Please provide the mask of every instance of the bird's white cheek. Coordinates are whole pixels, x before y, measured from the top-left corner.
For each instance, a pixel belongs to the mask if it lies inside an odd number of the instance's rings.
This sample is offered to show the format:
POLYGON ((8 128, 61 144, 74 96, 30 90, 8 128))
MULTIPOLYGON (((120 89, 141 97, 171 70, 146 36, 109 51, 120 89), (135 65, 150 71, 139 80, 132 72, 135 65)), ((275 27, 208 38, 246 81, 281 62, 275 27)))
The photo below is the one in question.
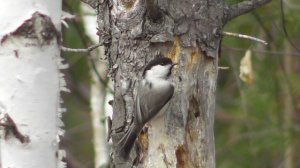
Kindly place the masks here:
POLYGON ((170 72, 169 71, 171 65, 169 66, 165 66, 157 65, 155 66, 148 71, 147 76, 150 77, 163 77, 168 76, 166 75, 170 72))

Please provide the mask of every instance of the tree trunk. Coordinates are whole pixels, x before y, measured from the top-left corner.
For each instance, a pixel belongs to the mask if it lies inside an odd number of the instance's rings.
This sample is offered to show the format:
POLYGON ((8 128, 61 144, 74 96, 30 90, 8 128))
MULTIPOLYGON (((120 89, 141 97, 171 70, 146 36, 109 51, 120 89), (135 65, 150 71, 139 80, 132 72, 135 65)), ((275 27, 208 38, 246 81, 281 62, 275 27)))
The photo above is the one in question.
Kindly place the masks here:
POLYGON ((0 65, 1 69, 0 74, 0 112, 1 114, 0 125, 4 131, 1 137, 1 167, 6 168, 12 167, 21 168, 45 168, 64 167, 62 160, 65 152, 58 149, 59 143, 59 138, 63 133, 60 127, 63 123, 60 119, 61 113, 65 110, 60 107, 60 90, 67 91, 63 77, 59 70, 66 67, 62 62, 60 55, 60 37, 61 1, 24 0, 17 0, 15 1, 2 1, 0 7, 0 18, 1 22, 0 29, 0 65))
MULTIPOLYGON (((105 102, 107 91, 106 92, 107 86, 106 87, 107 83, 105 76, 106 65, 104 63, 100 62, 99 61, 99 57, 95 57, 93 61, 95 65, 90 64, 91 69, 95 68, 99 74, 95 71, 91 70, 92 81, 91 90, 91 116, 93 128, 93 137, 95 156, 95 168, 107 167, 109 163, 109 154, 107 138, 107 133, 105 127, 104 120, 106 115, 105 110, 105 102), (100 77, 103 80, 99 80, 100 77)), ((100 55, 103 55, 102 48, 100 48, 98 53, 96 54, 100 55)))
MULTIPOLYGON (((105 127, 105 122, 104 122, 106 114, 106 106, 105 102, 107 95, 108 82, 106 75, 106 64, 102 61, 98 61, 104 57, 104 47, 100 47, 95 50, 89 52, 89 63, 91 78, 91 88, 90 98, 91 116, 93 132, 94 164, 94 168, 101 168, 109 166, 109 154, 110 152, 108 147, 107 136, 107 131, 105 127)), ((92 13, 95 15, 87 15, 83 16, 83 21, 86 32, 90 39, 94 42, 98 41, 98 37, 95 35, 97 30, 93 28, 97 27, 96 19, 96 13, 92 13)), ((91 13, 92 8, 85 4, 81 3, 81 11, 84 13, 91 13)))
POLYGON ((156 121, 148 124, 147 128, 140 134, 136 147, 131 151, 129 160, 124 161, 114 152, 113 159, 116 167, 131 167, 135 165, 142 167, 198 167, 211 168, 215 167, 215 152, 213 128, 214 118, 215 96, 219 50, 223 25, 230 20, 270 1, 271 0, 260 0, 246 1, 230 6, 219 0, 209 0, 205 1, 187 0, 180 1, 170 0, 125 0, 115 1, 103 0, 97 5, 91 0, 82 0, 93 6, 97 6, 98 17, 98 34, 100 38, 100 43, 104 44, 108 58, 109 74, 114 81, 115 94, 113 107, 112 138, 114 145, 114 150, 118 149, 118 142, 127 130, 132 121, 136 91, 137 82, 140 78, 145 65, 160 53, 180 64, 174 74, 175 92, 166 114, 156 121))
POLYGON ((285 134, 285 147, 286 147, 284 156, 285 162, 284 161, 285 166, 283 167, 288 168, 292 168, 296 167, 295 164, 295 146, 293 138, 293 133, 291 130, 293 126, 294 110, 292 93, 291 92, 291 86, 288 81, 291 76, 293 72, 293 57, 289 55, 292 51, 292 49, 288 41, 286 40, 285 39, 284 46, 284 50, 286 54, 283 58, 283 68, 284 73, 282 75, 286 76, 282 79, 280 83, 282 88, 282 99, 283 105, 284 123, 284 128, 286 129, 285 134))

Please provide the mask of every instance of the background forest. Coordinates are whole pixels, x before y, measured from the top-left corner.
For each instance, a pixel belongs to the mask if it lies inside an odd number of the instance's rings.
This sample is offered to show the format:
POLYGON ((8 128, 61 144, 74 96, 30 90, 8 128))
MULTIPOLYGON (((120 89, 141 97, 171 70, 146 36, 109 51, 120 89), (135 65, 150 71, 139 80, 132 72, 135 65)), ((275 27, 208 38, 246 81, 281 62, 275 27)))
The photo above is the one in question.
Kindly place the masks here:
MULTIPOLYGON (((230 36, 224 36, 222 44, 218 82, 215 118, 216 164, 218 168, 266 168, 270 167, 275 168, 293 168, 300 167, 300 133, 300 44, 300 2, 296 0, 274 0, 270 3, 248 14, 241 16, 227 24, 223 31, 245 34, 262 39, 270 43, 266 46, 256 42, 230 36), (241 60, 246 54, 248 49, 248 60, 244 66, 251 70, 244 77, 240 77, 241 60)), ((68 110, 64 115, 66 134, 61 144, 68 154, 67 161, 70 167, 84 167, 89 168, 94 167, 94 153, 90 106, 90 87, 92 82, 91 75, 95 69, 94 64, 103 60, 97 59, 91 59, 91 56, 85 53, 77 53, 63 52, 63 56, 71 67, 65 71, 67 82, 72 94, 64 94, 65 106, 68 110)), ((96 24, 88 21, 96 22, 96 15, 94 11, 76 0, 63 0, 63 10, 76 16, 63 28, 63 45, 72 48, 86 48, 97 43, 96 24)), ((106 117, 104 116, 98 121, 102 124, 106 124, 106 117)), ((107 98, 103 104, 109 109, 108 101, 112 98, 107 98)), ((106 89, 107 96, 111 97, 111 89, 106 89)), ((239 0, 227 0, 228 3, 235 3, 239 0)))

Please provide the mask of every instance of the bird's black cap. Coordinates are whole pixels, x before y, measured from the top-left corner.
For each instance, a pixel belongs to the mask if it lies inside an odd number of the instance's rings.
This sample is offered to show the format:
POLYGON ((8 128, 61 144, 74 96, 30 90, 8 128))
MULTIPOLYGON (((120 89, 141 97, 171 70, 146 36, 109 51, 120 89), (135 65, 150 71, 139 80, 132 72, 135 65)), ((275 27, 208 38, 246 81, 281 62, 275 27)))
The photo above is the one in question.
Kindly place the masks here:
POLYGON ((173 64, 171 59, 166 57, 158 57, 154 59, 148 63, 143 72, 143 76, 145 76, 146 71, 151 69, 153 66, 158 65, 169 65, 173 64))

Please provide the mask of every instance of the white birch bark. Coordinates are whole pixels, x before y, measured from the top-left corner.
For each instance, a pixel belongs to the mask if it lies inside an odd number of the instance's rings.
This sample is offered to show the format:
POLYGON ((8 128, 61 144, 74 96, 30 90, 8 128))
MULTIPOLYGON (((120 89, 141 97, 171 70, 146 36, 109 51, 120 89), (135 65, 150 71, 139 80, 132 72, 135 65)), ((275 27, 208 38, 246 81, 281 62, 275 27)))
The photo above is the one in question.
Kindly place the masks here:
MULTIPOLYGON (((99 77, 105 80, 106 72, 106 64, 98 60, 104 57, 104 47, 100 47, 96 50, 90 52, 91 59, 90 66, 91 75, 92 79, 90 99, 92 127, 93 127, 93 140, 95 156, 94 155, 95 168, 107 167, 109 163, 109 152, 107 138, 107 132, 105 126, 105 122, 103 122, 106 116, 106 107, 108 103, 106 101, 106 97, 107 93, 105 84, 100 81, 99 77), (95 65, 91 65, 93 63, 95 65)), ((83 12, 90 15, 83 16, 84 25, 86 30, 87 35, 95 42, 99 41, 98 40, 98 36, 96 36, 97 30, 94 28, 97 27, 96 17, 97 19, 96 13, 92 15, 95 11, 87 5, 82 3, 81 8, 83 12)))
MULTIPOLYGON (((108 153, 108 147, 106 130, 104 124, 103 120, 105 116, 105 104, 104 106, 106 95, 106 89, 104 85, 99 81, 97 76, 94 71, 93 73, 92 71, 92 80, 93 82, 91 86, 91 110, 92 108, 91 114, 93 129, 93 137, 95 156, 95 168, 99 168, 105 166, 107 166, 109 162, 108 153)), ((102 66, 98 64, 97 69, 103 68, 103 63, 102 66)))
POLYGON ((16 0, 12 1, 2 1, 0 7, 0 41, 0 101, 1 127, 2 131, 0 145, 1 143, 1 168, 47 168, 64 167, 62 160, 64 156, 64 151, 58 150, 59 138, 64 132, 60 129, 62 123, 60 119, 61 113, 65 110, 60 107, 60 90, 67 91, 63 77, 59 70, 67 66, 62 64, 62 59, 60 56, 60 29, 61 7, 61 0, 53 0, 49 1, 37 0, 16 0))

